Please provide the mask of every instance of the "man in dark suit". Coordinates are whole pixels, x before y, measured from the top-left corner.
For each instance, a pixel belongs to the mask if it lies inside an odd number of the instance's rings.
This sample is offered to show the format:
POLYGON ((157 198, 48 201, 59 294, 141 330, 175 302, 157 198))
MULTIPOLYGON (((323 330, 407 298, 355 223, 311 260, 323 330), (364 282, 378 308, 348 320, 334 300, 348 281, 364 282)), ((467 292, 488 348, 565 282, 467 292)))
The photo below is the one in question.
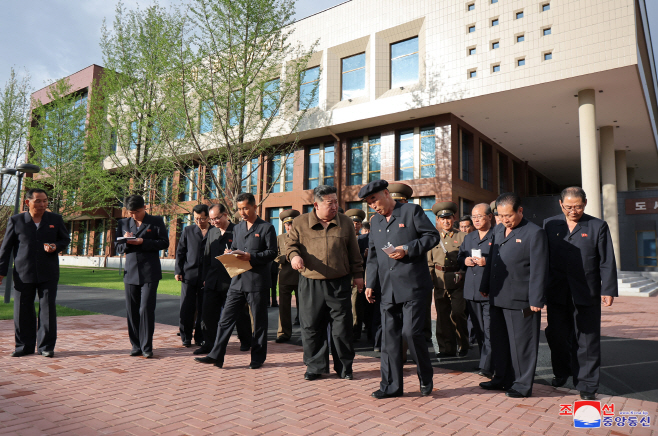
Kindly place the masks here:
POLYGON ((562 191, 560 203, 563 213, 545 220, 543 225, 548 238, 550 265, 550 275, 547 291, 547 325, 545 333, 550 350, 554 376, 551 384, 556 387, 564 385, 570 375, 583 400, 595 400, 595 394, 598 390, 601 358, 600 343, 601 305, 609 307, 618 293, 616 264, 610 232, 606 222, 583 213, 587 202, 585 191, 578 187, 569 187, 562 191))
POLYGON ((495 202, 502 225, 496 227, 494 231, 494 241, 482 280, 482 293, 490 297, 490 326, 493 368, 495 374, 491 381, 479 383, 481 388, 492 390, 505 390, 508 397, 517 398, 530 397, 532 390, 537 361, 541 312, 545 302, 545 290, 548 271, 548 251, 546 234, 542 228, 526 220, 523 216, 520 197, 513 193, 506 193, 499 196, 495 202))
POLYGON ((299 211, 292 209, 288 209, 281 212, 280 218, 283 222, 285 232, 277 236, 277 244, 278 254, 275 264, 278 265, 279 299, 279 319, 276 343, 282 343, 290 340, 292 333, 291 305, 292 297, 294 291, 297 300, 299 300, 298 290, 299 278, 299 273, 293 269, 286 256, 287 246, 289 239, 289 233, 292 227, 292 223, 295 218, 300 215, 299 211))
POLYGON ((376 399, 403 396, 402 338, 406 340, 411 355, 417 366, 421 395, 426 396, 431 394, 433 387, 433 371, 423 331, 426 317, 425 308, 428 293, 432 291, 433 286, 427 263, 427 252, 439 242, 439 234, 419 205, 409 203, 405 204, 394 201, 387 188, 389 184, 384 180, 377 180, 360 189, 359 194, 377 214, 371 221, 366 277, 366 297, 369 302, 374 302, 374 285, 379 284, 381 288, 382 345, 381 358, 381 388, 371 394, 376 399))
MULTIPOLYGON (((212 349, 216 341, 219 321, 231 282, 231 278, 223 265, 217 258, 225 253, 232 246, 234 224, 229 221, 227 210, 223 204, 215 204, 209 207, 209 219, 212 225, 207 235, 207 239, 204 251, 202 272, 204 289, 202 316, 202 328, 204 335, 204 341, 201 347, 194 351, 194 355, 208 354, 212 349)), ((236 323, 236 327, 241 346, 240 351, 249 351, 252 338, 251 323, 246 305, 236 323)))
POLYGON ((193 216, 195 224, 185 227, 182 232, 176 252, 175 273, 175 279, 181 282, 181 298, 180 302, 179 329, 183 346, 188 347, 192 346, 192 337, 199 346, 204 341, 201 327, 203 292, 203 281, 201 272, 203 260, 203 255, 206 243, 209 227, 208 206, 204 204, 193 206, 193 216))
POLYGON ((139 195, 131 195, 126 200, 126 207, 129 217, 118 220, 116 232, 116 254, 125 254, 124 282, 125 288, 129 338, 132 346, 131 356, 143 355, 146 359, 153 357, 152 341, 154 329, 157 288, 162 277, 159 251, 166 249, 169 245, 168 233, 162 217, 149 215, 145 212, 144 199, 139 195))
POLYGON ((480 352, 479 375, 488 378, 492 377, 490 330, 490 312, 489 299, 480 293, 485 264, 490 260, 490 252, 493 241, 493 229, 492 224, 493 216, 489 204, 483 203, 475 206, 472 211, 472 218, 475 230, 465 236, 458 255, 458 261, 465 272, 463 295, 468 304, 468 308, 474 332, 480 352))
POLYGON ((60 215, 46 211, 48 204, 48 195, 43 189, 29 189, 26 194, 25 205, 29 211, 12 216, 8 221, 5 235, 0 251, 0 285, 8 272, 10 255, 14 255, 13 279, 14 283, 14 304, 15 350, 11 356, 18 357, 35 353, 35 344, 40 355, 53 358, 57 335, 56 310, 56 298, 59 275, 58 253, 64 250, 70 243, 69 234, 60 215), (34 303, 37 292, 39 297, 39 309, 38 332, 34 303))
POLYGON ((234 227, 231 251, 239 250, 245 253, 236 255, 237 259, 250 262, 251 269, 232 278, 225 305, 220 318, 218 334, 213 348, 207 357, 195 358, 197 362, 213 364, 221 368, 223 365, 226 348, 233 330, 246 302, 250 306, 253 319, 253 331, 251 349, 251 360, 249 368, 254 369, 260 368, 266 360, 268 319, 267 310, 271 280, 271 263, 277 256, 276 234, 273 226, 257 216, 255 197, 250 193, 240 193, 236 199, 237 209, 243 220, 234 227))

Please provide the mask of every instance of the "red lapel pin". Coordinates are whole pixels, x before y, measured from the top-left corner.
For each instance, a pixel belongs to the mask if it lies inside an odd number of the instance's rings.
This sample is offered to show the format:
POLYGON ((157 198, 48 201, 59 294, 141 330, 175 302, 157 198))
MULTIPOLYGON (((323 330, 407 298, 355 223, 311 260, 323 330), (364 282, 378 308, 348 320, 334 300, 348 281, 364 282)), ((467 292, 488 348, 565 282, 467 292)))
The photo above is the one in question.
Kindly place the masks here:
POLYGON ((516 243, 521 243, 522 242, 521 239, 516 239, 516 243))
POLYGON ((588 236, 587 233, 582 233, 581 236, 583 237, 587 237, 588 236))
POLYGON ((259 237, 259 233, 258 235, 256 232, 255 237, 259 237))
POLYGON ((53 225, 49 225, 49 228, 55 228, 55 226, 53 225))
POLYGON ((399 225, 400 228, 404 228, 406 226, 402 223, 400 224, 399 225))

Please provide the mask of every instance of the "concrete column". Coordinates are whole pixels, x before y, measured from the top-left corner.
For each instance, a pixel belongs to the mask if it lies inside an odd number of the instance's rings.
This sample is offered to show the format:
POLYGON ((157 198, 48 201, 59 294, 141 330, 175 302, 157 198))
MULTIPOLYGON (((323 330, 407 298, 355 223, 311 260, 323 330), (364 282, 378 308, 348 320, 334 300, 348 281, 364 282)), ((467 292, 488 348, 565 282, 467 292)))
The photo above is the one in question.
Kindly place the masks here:
POLYGON ((616 168, 614 136, 614 126, 602 126, 600 130, 601 156, 601 177, 602 187, 603 209, 604 218, 610 229, 614 252, 616 260, 617 269, 620 269, 619 234, 616 176, 616 168))
POLYGON ((631 167, 627 167, 627 179, 628 190, 630 191, 634 191, 636 190, 635 175, 635 168, 631 167))
POLYGON ((626 150, 615 150, 615 161, 616 183, 618 192, 628 191, 628 182, 627 167, 626 150))
POLYGON ((598 218, 602 218, 600 197, 601 193, 600 186, 599 161, 596 133, 595 92, 593 89, 586 89, 578 92, 579 108, 579 117, 580 147, 582 187, 586 192, 588 199, 588 204, 586 208, 586 213, 598 218))

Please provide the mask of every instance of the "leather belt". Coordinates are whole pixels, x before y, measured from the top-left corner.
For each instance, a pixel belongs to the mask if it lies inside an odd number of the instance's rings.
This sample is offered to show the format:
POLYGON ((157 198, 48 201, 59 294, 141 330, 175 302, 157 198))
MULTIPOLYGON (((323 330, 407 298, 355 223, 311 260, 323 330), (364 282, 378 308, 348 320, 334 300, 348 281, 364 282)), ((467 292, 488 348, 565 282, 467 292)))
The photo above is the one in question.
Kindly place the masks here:
POLYGON ((436 270, 444 272, 457 272, 461 269, 458 267, 446 267, 438 265, 435 265, 436 270))

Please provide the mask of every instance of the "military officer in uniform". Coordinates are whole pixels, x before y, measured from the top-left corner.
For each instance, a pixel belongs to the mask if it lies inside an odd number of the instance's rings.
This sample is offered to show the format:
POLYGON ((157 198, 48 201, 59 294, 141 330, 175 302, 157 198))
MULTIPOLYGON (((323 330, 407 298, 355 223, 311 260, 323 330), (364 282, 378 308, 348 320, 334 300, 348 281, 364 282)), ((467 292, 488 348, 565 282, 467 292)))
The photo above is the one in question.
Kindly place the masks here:
POLYGON ((433 371, 426 342, 423 334, 426 294, 431 293, 432 287, 431 277, 426 266, 426 254, 439 240, 438 233, 419 205, 396 202, 387 190, 388 184, 385 180, 379 180, 362 187, 359 194, 377 214, 372 219, 367 263, 366 296, 369 302, 374 302, 375 295, 373 288, 378 283, 381 287, 382 347, 381 360, 381 381, 379 389, 371 394, 376 399, 403 396, 402 338, 406 339, 412 358, 416 362, 421 395, 431 395, 433 384, 433 371))
MULTIPOLYGON (((365 314, 367 303, 363 292, 359 292, 355 285, 352 288, 352 294, 353 330, 354 342, 360 340, 363 327, 365 320, 365 314)), ((345 213, 353 222, 360 253, 365 265, 365 256, 367 252, 368 245, 368 239, 361 237, 360 232, 363 220, 366 218, 366 213, 361 209, 348 209, 345 213)))
POLYGON ((434 284, 434 297, 437 316, 436 327, 436 336, 439 349, 437 357, 441 358, 458 356, 463 357, 467 355, 469 346, 466 311, 466 302, 463 295, 463 277, 462 268, 458 261, 459 249, 466 235, 458 230, 454 229, 455 217, 458 208, 454 202, 442 202, 434 205, 432 211, 437 217, 441 239, 438 244, 427 255, 428 263, 434 284))
POLYGON ((520 197, 514 193, 504 193, 496 199, 497 208, 502 224, 494 228, 494 241, 482 280, 482 293, 490 297, 490 325, 493 369, 495 374, 491 381, 479 383, 481 388, 491 390, 505 390, 508 397, 519 398, 531 396, 537 362, 541 311, 545 301, 545 293, 548 269, 548 250, 546 234, 543 229, 524 218, 520 197))
POLYGON ((475 336, 480 352, 479 375, 490 378, 492 374, 490 332, 489 299, 480 293, 482 279, 485 265, 490 258, 489 254, 493 241, 493 228, 491 224, 493 217, 489 204, 483 203, 475 206, 472 211, 472 218, 476 231, 472 232, 465 236, 464 240, 459 250, 458 260, 461 266, 465 270, 464 289, 464 297, 468 305, 468 310, 472 323, 475 336))
POLYGON ((296 300, 299 300, 298 288, 299 278, 299 273, 293 269, 286 257, 286 251, 293 220, 300 215, 299 211, 292 209, 288 209, 281 212, 280 217, 283 223, 285 232, 277 237, 278 256, 276 260, 279 270, 278 283, 279 281, 279 319, 276 343, 282 343, 290 340, 292 333, 292 325, 291 310, 292 292, 295 292, 296 300))

